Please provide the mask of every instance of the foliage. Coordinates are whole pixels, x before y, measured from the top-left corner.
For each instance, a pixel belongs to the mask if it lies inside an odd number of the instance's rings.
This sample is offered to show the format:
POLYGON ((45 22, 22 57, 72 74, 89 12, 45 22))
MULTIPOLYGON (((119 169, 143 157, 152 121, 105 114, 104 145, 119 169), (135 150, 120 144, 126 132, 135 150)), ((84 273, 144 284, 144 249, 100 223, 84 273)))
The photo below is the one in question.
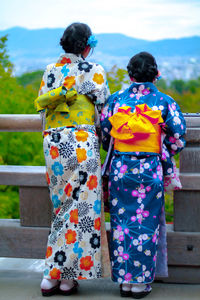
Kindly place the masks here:
POLYGON ((5 73, 7 73, 11 74, 13 69, 13 65, 9 60, 9 56, 7 55, 6 46, 7 39, 7 35, 0 38, 0 58, 1 72, 3 69, 5 73))
POLYGON ((44 72, 39 70, 40 71, 36 71, 28 73, 23 74, 20 76, 16 78, 18 84, 24 87, 31 87, 35 90, 38 91, 41 81, 42 76, 44 72))

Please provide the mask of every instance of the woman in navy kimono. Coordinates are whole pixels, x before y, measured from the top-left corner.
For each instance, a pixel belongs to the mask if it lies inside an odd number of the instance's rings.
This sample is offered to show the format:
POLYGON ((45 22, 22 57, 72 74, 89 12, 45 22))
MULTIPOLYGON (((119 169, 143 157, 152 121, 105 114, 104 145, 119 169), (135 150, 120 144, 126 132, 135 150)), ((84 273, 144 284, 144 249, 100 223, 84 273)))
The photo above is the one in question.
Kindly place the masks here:
MULTIPOLYGON (((183 138, 185 131, 185 121, 178 105, 171 97, 159 91, 154 84, 158 73, 157 65, 153 56, 146 52, 141 52, 131 58, 127 67, 132 84, 124 91, 118 91, 108 98, 101 115, 101 126, 103 134, 103 146, 106 151, 113 142, 113 149, 109 172, 110 211, 111 222, 110 250, 112 273, 112 280, 120 284, 120 291, 122 296, 131 296, 137 298, 141 298, 147 295, 151 290, 150 283, 154 281, 158 246, 159 229, 164 201, 163 169, 161 160, 162 144, 161 134, 164 133, 164 143, 170 156, 171 157, 183 149, 185 142, 183 138)), ((165 164, 166 175, 173 172, 171 163, 168 168, 165 164)))

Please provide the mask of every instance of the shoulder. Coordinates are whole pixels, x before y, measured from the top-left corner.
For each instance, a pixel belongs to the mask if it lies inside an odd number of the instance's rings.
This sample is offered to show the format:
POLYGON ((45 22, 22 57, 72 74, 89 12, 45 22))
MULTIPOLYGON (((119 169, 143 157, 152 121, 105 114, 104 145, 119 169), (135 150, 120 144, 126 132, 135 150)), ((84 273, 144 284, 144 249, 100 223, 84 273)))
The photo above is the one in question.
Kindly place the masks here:
POLYGON ((89 63, 92 67, 93 72, 104 74, 105 72, 104 68, 100 65, 100 64, 92 62, 88 62, 88 65, 89 63))

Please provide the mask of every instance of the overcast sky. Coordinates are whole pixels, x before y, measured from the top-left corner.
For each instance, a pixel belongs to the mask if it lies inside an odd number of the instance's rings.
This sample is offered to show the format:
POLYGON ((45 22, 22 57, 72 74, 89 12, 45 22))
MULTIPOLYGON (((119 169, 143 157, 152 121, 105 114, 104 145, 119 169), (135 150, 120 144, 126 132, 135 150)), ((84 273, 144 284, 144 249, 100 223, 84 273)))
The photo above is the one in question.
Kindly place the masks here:
POLYGON ((56 28, 60 27, 64 28, 73 22, 77 21, 87 23, 91 28, 94 33, 122 33, 133 37, 150 40, 156 40, 166 38, 176 38, 188 36, 200 35, 200 0, 97 0, 6 0, 0 0, 0 30, 6 29, 12 27, 19 26, 31 29, 42 28, 56 28))

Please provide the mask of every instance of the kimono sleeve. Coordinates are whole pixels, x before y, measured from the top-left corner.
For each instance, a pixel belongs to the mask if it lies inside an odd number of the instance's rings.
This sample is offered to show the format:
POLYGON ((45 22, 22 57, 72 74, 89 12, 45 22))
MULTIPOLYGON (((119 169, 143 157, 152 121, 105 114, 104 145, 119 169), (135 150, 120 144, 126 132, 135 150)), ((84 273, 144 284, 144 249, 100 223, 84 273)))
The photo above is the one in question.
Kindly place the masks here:
POLYGON ((165 130, 166 136, 164 140, 164 144, 166 145, 167 149, 169 152, 170 156, 172 156, 178 153, 183 149, 185 145, 185 141, 184 136, 186 132, 186 124, 182 113, 179 106, 173 99, 169 97, 168 106, 167 112, 165 120, 165 130))
POLYGON ((107 80, 106 77, 106 73, 102 66, 98 65, 95 65, 94 71, 92 73, 91 80, 94 86, 94 87, 91 91, 91 95, 89 94, 93 100, 95 105, 96 105, 98 112, 101 113, 101 111, 104 105, 106 100, 110 95, 110 93, 107 80))
POLYGON ((49 91, 47 85, 47 80, 48 68, 46 68, 43 75, 39 90, 38 95, 39 96, 48 92, 49 91))
POLYGON ((109 120, 109 116, 110 118, 113 114, 115 101, 114 103, 114 101, 116 97, 116 93, 115 93, 108 98, 105 104, 101 114, 101 121, 102 139, 102 145, 104 150, 107 151, 108 151, 109 146, 111 137, 110 134, 110 132, 112 128, 112 126, 109 120))

